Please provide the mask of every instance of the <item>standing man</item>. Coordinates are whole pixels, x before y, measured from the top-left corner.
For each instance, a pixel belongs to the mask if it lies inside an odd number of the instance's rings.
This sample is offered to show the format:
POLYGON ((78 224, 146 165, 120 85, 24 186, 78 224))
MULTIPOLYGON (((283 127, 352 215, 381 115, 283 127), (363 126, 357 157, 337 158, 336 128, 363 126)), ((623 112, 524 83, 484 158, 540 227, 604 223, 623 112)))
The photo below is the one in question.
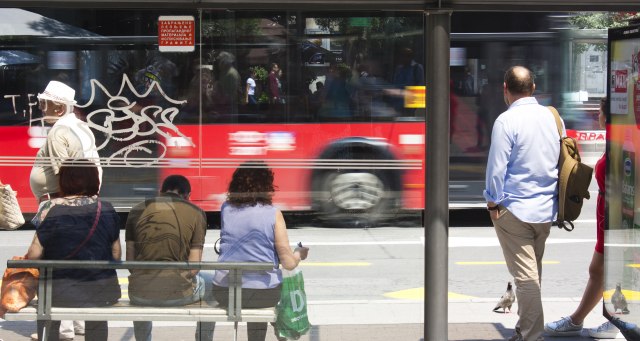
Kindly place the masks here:
MULTIPOLYGON (((43 114, 43 123, 53 125, 47 134, 45 142, 37 152, 35 161, 30 174, 30 187, 39 204, 38 212, 31 222, 37 227, 41 221, 42 213, 51 207, 50 199, 59 198, 59 170, 64 160, 71 159, 88 159, 95 163, 98 169, 100 184, 102 183, 102 169, 100 165, 99 156, 96 149, 95 138, 87 123, 79 119, 74 113, 75 97, 75 90, 69 86, 59 81, 50 81, 43 92, 37 95, 39 107, 43 114)), ((75 335, 84 335, 84 321, 61 321, 60 340, 73 340, 75 335)), ((33 334, 31 338, 37 341, 37 334, 33 334)))
POLYGON ((37 95, 40 110, 43 112, 43 122, 54 125, 49 131, 44 144, 37 153, 35 162, 30 174, 30 185, 33 193, 40 203, 59 196, 59 170, 63 161, 70 158, 85 158, 95 162, 98 168, 100 181, 102 180, 102 168, 100 167, 99 156, 96 149, 95 138, 87 123, 79 119, 74 112, 75 98, 75 90, 60 81, 50 81, 43 93, 37 95))
POLYGON ((539 105, 536 99, 532 97, 535 87, 533 75, 526 67, 514 66, 507 70, 504 77, 503 91, 508 110, 502 113, 496 120, 493 127, 486 174, 486 188, 483 193, 510 273, 515 280, 519 319, 516 325, 514 336, 509 339, 515 341, 532 341, 543 340, 544 319, 541 298, 541 273, 545 242, 550 232, 551 225, 556 216, 558 207, 557 196, 557 186, 558 174, 557 166, 560 147, 556 123, 553 115, 546 107, 539 105))
MULTIPOLYGON (((171 175, 164 180, 160 195, 137 205, 130 211, 126 224, 126 261, 182 261, 197 262, 201 261, 207 225, 205 213, 198 207, 188 201, 191 191, 190 182, 182 175, 171 175)), ((139 269, 130 271, 129 282, 129 297, 133 304, 145 306, 181 306, 197 302, 203 299, 205 294, 205 279, 195 270, 143 270, 139 269)), ((134 321, 134 336, 137 341, 151 341, 152 321, 134 321)), ((212 335, 204 340, 212 340, 212 335)))

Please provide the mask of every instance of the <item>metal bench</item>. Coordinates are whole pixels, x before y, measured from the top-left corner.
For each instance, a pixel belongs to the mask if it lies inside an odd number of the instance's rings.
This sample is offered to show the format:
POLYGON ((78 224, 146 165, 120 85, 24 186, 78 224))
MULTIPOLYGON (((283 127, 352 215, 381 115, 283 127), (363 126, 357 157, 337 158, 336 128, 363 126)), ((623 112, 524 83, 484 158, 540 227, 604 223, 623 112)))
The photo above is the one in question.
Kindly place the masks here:
POLYGON ((51 320, 120 321, 184 321, 207 322, 234 322, 234 340, 237 340, 238 322, 275 322, 276 318, 275 308, 242 309, 242 293, 241 280, 243 271, 252 271, 269 270, 273 268, 273 263, 221 262, 166 262, 156 261, 152 262, 134 261, 110 262, 104 261, 12 260, 7 260, 7 268, 38 268, 40 272, 38 287, 38 298, 29 305, 16 313, 6 313, 5 320, 11 321, 34 320, 42 320, 47 321, 42 339, 47 340, 51 320), (216 307, 215 302, 204 301, 185 306, 169 307, 138 306, 130 305, 128 300, 122 299, 115 305, 104 307, 73 308, 57 307, 52 305, 52 276, 54 268, 99 269, 149 269, 164 270, 168 269, 229 270, 229 308, 216 307))

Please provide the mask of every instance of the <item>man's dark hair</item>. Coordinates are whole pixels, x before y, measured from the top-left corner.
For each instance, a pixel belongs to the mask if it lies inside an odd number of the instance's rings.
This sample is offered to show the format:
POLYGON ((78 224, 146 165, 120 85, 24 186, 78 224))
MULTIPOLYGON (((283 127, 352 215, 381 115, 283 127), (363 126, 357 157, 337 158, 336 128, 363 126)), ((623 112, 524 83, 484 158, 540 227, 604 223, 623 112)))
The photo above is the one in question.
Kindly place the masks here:
POLYGON ((62 196, 77 195, 93 196, 98 194, 100 185, 99 171, 96 165, 87 159, 71 159, 63 162, 59 171, 59 181, 60 191, 62 196))
POLYGON ((534 76, 530 70, 522 66, 513 66, 506 71, 504 77, 504 81, 506 85, 506 89, 512 94, 523 95, 531 95, 534 90, 534 76))
POLYGON ((272 197, 275 191, 275 186, 273 185, 274 175, 271 169, 262 161, 247 161, 234 171, 229 187, 227 197, 227 201, 234 206, 243 206, 245 205, 254 206, 259 203, 266 205, 272 204, 272 197))
POLYGON ((187 178, 181 175, 169 175, 164 181, 161 188, 161 192, 164 193, 171 191, 177 191, 177 193, 183 196, 191 193, 191 187, 189 182, 187 178))

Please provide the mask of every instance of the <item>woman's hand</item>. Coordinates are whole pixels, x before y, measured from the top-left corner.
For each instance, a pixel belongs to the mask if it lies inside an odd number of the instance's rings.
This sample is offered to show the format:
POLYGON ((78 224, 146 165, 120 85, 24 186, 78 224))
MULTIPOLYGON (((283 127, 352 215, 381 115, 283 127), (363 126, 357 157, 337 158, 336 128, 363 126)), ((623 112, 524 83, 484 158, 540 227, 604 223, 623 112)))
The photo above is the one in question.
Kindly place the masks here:
POLYGON ((299 246, 294 249, 293 253, 298 255, 300 258, 300 260, 304 260, 307 258, 309 249, 308 247, 299 246))

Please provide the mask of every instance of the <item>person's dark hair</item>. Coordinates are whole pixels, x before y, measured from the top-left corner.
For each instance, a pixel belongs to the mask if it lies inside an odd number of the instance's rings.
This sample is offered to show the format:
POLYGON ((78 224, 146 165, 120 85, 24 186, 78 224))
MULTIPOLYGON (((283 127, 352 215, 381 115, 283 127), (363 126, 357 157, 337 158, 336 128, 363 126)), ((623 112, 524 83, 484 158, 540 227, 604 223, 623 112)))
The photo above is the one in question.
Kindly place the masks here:
POLYGON ((187 178, 181 175, 171 175, 164 179, 161 189, 161 193, 165 193, 171 191, 175 191, 183 197, 191 193, 191 187, 189 182, 187 178))
POLYGON ((529 95, 533 93, 534 89, 534 76, 532 72, 528 69, 522 66, 513 66, 506 71, 504 76, 504 80, 507 89, 511 94, 525 95, 529 95))
POLYGON ((59 170, 59 181, 60 191, 62 196, 78 195, 93 196, 98 194, 100 186, 99 172, 97 166, 92 162, 86 159, 71 159, 63 162, 59 170))
POLYGON ((604 115, 608 115, 609 113, 609 102, 608 97, 602 97, 600 101, 600 109, 604 115))
POLYGON ((228 190, 227 197, 227 201, 234 206, 243 206, 245 205, 254 206, 259 203, 266 205, 272 204, 272 197, 275 191, 275 186, 273 185, 274 177, 272 170, 262 161, 247 161, 234 171, 228 190))

